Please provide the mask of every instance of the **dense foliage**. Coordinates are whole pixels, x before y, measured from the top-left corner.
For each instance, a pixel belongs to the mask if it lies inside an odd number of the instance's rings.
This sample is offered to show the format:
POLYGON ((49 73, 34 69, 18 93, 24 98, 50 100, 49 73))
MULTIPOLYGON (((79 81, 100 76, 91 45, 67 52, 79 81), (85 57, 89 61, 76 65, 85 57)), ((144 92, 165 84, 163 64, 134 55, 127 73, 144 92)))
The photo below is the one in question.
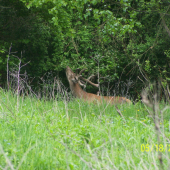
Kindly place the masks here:
POLYGON ((140 93, 143 86, 143 82, 157 80, 161 79, 165 86, 169 83, 170 59, 170 24, 169 20, 170 12, 170 3, 167 1, 157 1, 143 0, 139 1, 133 0, 119 0, 115 1, 111 0, 56 0, 6 0, 4 1, 0 0, 0 7, 0 63, 1 85, 6 79, 6 72, 7 58, 10 56, 9 64, 10 68, 19 61, 9 53, 9 48, 12 41, 12 52, 19 51, 15 55, 20 56, 23 51, 22 64, 29 62, 21 71, 27 71, 29 77, 41 77, 47 72, 52 72, 65 80, 64 70, 67 64, 74 69, 87 67, 91 73, 96 73, 99 69, 100 77, 100 82, 112 84, 109 88, 114 88, 117 82, 123 85, 122 81, 126 83, 127 89, 131 86, 131 97, 136 97, 140 93))

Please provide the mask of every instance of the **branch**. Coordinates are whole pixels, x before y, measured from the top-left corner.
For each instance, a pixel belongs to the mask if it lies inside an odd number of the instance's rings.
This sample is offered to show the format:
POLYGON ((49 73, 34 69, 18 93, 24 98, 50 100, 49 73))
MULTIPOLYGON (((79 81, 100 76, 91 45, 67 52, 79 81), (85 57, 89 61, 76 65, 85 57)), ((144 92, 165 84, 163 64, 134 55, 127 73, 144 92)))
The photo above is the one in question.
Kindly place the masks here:
POLYGON ((166 24, 164 19, 162 15, 163 14, 160 14, 162 19, 162 24, 163 24, 165 29, 169 36, 170 38, 170 31, 166 24))

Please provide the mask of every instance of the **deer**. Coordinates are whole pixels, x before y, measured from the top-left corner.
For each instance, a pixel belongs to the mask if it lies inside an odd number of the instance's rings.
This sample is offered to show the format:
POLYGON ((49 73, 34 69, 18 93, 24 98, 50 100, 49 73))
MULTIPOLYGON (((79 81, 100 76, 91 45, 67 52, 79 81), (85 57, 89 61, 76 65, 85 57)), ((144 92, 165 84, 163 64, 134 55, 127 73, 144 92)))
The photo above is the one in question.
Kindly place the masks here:
POLYGON ((101 96, 97 94, 89 93, 85 91, 80 87, 82 86, 86 86, 80 81, 82 80, 89 83, 90 84, 98 88, 99 88, 99 84, 96 84, 90 81, 90 80, 94 75, 89 77, 88 79, 83 78, 82 75, 82 74, 86 69, 81 70, 79 73, 80 74, 75 74, 68 65, 66 68, 66 76, 68 80, 70 87, 72 93, 74 97, 79 98, 87 102, 92 103, 98 101, 96 102, 102 103, 103 101, 110 104, 114 105, 124 103, 130 103, 132 102, 128 99, 124 97, 112 96, 101 96))

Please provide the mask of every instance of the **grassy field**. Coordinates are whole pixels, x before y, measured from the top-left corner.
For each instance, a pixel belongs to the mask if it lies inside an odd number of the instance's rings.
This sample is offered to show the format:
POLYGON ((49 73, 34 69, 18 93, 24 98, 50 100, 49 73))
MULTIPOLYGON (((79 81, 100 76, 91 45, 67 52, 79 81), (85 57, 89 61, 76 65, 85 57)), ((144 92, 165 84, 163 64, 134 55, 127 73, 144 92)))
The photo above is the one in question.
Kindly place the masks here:
POLYGON ((0 107, 0 169, 15 169, 26 170, 30 169, 47 170, 63 170, 67 169, 76 170, 97 169, 110 170, 117 169, 121 170, 132 169, 151 169, 155 170, 160 168, 158 156, 159 151, 162 153, 164 169, 168 169, 169 165, 170 148, 170 144, 166 142, 164 135, 168 138, 170 137, 169 126, 170 110, 168 108, 163 111, 164 117, 164 121, 160 122, 161 132, 160 136, 162 144, 158 146, 157 136, 155 132, 155 126, 152 119, 148 115, 147 108, 140 103, 133 105, 119 105, 118 107, 125 118, 120 117, 114 106, 104 104, 102 105, 85 103, 80 100, 73 100, 68 102, 53 100, 49 101, 26 97, 20 97, 18 101, 16 97, 9 92, 5 92, 1 90, 0 107))

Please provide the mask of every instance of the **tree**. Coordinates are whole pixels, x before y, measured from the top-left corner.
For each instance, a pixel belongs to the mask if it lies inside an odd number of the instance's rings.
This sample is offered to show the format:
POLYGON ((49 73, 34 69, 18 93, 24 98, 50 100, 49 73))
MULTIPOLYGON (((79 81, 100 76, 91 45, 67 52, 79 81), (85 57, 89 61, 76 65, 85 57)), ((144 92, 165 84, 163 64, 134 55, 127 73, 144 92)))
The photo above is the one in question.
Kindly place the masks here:
MULTIPOLYGON (((101 77, 105 77, 105 83, 107 79, 112 83, 123 81, 130 79, 135 84, 135 88, 132 89, 131 94, 135 96, 139 94, 145 80, 152 81, 160 77, 168 84, 169 60, 169 17, 169 9, 170 5, 168 1, 159 1, 161 2, 148 1, 122 0, 118 1, 106 0, 108 1, 94 0, 83 0, 79 1, 75 0, 37 0, 19 0, 23 2, 28 9, 23 6, 22 12, 20 12, 22 17, 24 13, 29 12, 29 16, 34 16, 34 21, 27 22, 28 25, 32 24, 34 29, 30 29, 31 35, 27 36, 27 31, 24 32, 27 41, 24 42, 26 52, 31 58, 31 63, 30 67, 32 75, 38 76, 49 70, 59 72, 64 70, 67 65, 72 66, 73 70, 86 67, 93 72, 99 71, 101 77)), ((30 57, 26 57, 27 61, 30 57)), ((61 76, 65 77, 62 73, 61 76)), ((15 0, 15 2, 20 2, 15 0)))
POLYGON ((23 73, 26 69, 30 77, 39 76, 49 67, 46 64, 49 55, 48 52, 49 42, 51 38, 50 31, 50 27, 48 23, 47 25, 41 16, 33 9, 28 9, 21 1, 17 0, 7 0, 5 1, 0 1, 0 32, 2 33, 0 36, 0 50, 1 48, 0 72, 2 77, 1 81, 4 85, 4 80, 6 80, 6 66, 8 54, 9 56, 10 54, 9 67, 10 68, 19 61, 11 55, 10 52, 17 52, 14 54, 20 57, 22 51, 23 57, 22 62, 25 63, 31 60, 30 65, 27 65, 23 71, 23 73), (12 42, 12 48, 10 51, 8 50, 11 45, 12 42))

